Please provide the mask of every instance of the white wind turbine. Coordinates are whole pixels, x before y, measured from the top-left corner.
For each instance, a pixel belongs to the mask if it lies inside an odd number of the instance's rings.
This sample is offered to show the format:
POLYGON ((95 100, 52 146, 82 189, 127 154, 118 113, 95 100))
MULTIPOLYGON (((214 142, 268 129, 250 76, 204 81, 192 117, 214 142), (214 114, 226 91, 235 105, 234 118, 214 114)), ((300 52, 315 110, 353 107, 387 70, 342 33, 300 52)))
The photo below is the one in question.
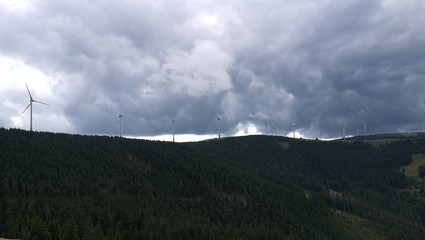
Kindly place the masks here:
POLYGON ((32 125, 32 106, 34 102, 46 105, 50 105, 49 104, 38 101, 33 99, 28 87, 26 83, 25 84, 26 88, 28 92, 30 98, 30 102, 23 112, 21 113, 25 113, 25 112, 29 107, 30 109, 30 131, 32 131, 33 130, 32 125))
POLYGON ((174 143, 175 141, 175 128, 174 130, 175 126, 174 126, 176 122, 175 117, 174 113, 171 120, 172 128, 172 139, 174 143))
POLYGON ((366 127, 367 127, 366 123, 364 121, 363 125, 364 135, 368 134, 367 133, 366 127))
POLYGON ((218 137, 221 138, 221 120, 222 116, 220 114, 218 117, 217 115, 218 125, 218 137))
POLYGON ((121 104, 120 114, 116 117, 115 118, 115 119, 119 119, 119 136, 122 137, 122 119, 124 118, 122 112, 122 106, 121 104))
POLYGON ((296 125, 297 124, 293 123, 293 138, 295 138, 295 131, 296 125))
POLYGON ((346 132, 345 131, 347 123, 346 122, 342 122, 341 124, 343 129, 343 138, 345 141, 345 134, 346 132))

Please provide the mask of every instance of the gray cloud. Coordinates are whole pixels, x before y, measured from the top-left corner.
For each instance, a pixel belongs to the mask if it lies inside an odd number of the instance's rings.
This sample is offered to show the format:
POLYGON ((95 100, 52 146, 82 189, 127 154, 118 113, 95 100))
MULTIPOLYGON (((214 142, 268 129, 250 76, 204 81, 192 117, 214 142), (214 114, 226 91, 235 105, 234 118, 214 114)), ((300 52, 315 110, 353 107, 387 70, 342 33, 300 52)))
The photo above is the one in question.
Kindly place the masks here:
MULTIPOLYGON (((133 136, 166 134, 170 132, 170 118, 174 115, 178 123, 176 133, 213 134, 217 132, 217 115, 223 115, 222 130, 229 136, 245 127, 255 125, 259 131, 266 132, 266 122, 275 126, 274 134, 289 134, 294 122, 301 133, 309 137, 333 137, 341 135, 341 121, 347 121, 347 133, 354 134, 367 123, 368 132, 419 131, 424 121, 425 97, 422 92, 425 86, 425 30, 424 3, 418 0, 403 2, 389 0, 359 1, 337 1, 331 0, 309 1, 157 1, 41 1, 0 2, 0 57, 22 63, 43 73, 48 83, 39 84, 41 80, 28 78, 30 87, 53 106, 47 109, 37 108, 36 119, 44 119, 37 129, 88 134, 117 134, 117 119, 122 103, 124 116, 123 127, 124 134, 133 136)), ((21 114, 21 108, 26 106, 26 93, 21 80, 10 80, 0 86, 0 126, 27 128, 27 118, 21 114)))

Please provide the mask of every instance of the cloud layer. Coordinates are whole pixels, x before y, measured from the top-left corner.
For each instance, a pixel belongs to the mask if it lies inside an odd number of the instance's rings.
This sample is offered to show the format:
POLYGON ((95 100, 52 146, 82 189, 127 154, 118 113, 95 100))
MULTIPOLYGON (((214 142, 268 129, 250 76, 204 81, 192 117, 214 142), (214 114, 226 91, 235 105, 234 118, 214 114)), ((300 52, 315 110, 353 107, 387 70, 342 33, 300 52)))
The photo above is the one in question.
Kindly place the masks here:
POLYGON ((25 81, 38 100, 50 103, 50 107, 34 105, 34 129, 40 130, 90 134, 117 134, 118 128, 117 117, 122 106, 124 116, 123 134, 135 136, 159 135, 171 133, 170 119, 174 116, 177 122, 175 129, 180 134, 215 134, 218 128, 216 116, 222 115, 221 127, 226 136, 254 129, 259 132, 287 135, 292 131, 292 124, 296 123, 297 131, 308 137, 328 138, 342 136, 341 122, 347 122, 347 133, 351 135, 364 132, 365 126, 368 133, 422 130, 425 119, 425 29, 425 2, 418 0, 397 1, 381 0, 257 1, 212 1, 208 0, 184 1, 96 1, 2 0, 0 6, 0 126, 28 128, 30 116, 21 113, 28 103, 25 81))

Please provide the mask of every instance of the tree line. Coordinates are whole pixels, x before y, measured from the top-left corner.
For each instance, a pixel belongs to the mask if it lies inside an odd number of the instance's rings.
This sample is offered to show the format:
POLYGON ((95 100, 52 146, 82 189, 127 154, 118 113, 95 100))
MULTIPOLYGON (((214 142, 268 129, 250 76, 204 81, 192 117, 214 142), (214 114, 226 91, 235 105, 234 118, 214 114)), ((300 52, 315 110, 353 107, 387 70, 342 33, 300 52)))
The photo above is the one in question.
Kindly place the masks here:
POLYGON ((364 239, 364 231, 391 239, 421 239, 424 235, 425 214, 424 195, 414 195, 400 191, 414 183, 398 171, 398 167, 408 163, 412 154, 424 152, 424 139, 415 139, 391 143, 379 150, 361 142, 330 142, 295 140, 282 137, 254 136, 213 140, 196 143, 173 143, 108 137, 29 132, 13 129, 0 129, 0 237, 27 239, 364 239), (372 223, 365 229, 352 224, 353 219, 361 219, 372 223), (281 141, 290 145, 287 149, 281 146, 281 141))

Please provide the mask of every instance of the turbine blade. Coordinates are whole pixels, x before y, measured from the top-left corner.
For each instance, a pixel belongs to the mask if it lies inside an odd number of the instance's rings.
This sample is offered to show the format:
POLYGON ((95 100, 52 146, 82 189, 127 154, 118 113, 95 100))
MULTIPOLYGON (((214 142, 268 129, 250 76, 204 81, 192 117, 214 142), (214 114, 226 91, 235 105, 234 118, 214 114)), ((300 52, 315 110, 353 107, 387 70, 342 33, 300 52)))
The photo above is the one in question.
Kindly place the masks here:
POLYGON ((25 111, 29 108, 32 103, 30 102, 23 112, 21 113, 25 113, 25 111))
POLYGON ((49 104, 35 100, 32 101, 35 102, 46 105, 50 105, 49 104))
POLYGON ((28 87, 26 83, 25 84, 26 88, 30 97, 30 101, 33 101, 33 99, 28 87))

